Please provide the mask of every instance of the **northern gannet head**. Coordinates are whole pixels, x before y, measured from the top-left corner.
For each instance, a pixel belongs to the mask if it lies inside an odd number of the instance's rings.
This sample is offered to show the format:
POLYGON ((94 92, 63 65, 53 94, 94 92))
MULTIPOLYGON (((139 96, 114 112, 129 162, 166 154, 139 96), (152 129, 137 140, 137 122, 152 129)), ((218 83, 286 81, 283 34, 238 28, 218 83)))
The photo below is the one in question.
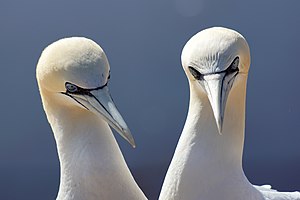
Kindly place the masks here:
POLYGON ((207 95, 211 105, 214 115, 219 133, 222 134, 223 119, 226 106, 226 102, 230 91, 238 82, 238 76, 247 76, 250 65, 250 52, 248 44, 242 35, 235 31, 230 29, 218 27, 214 27, 202 31, 193 36, 186 44, 183 49, 181 58, 183 67, 189 80, 191 87, 196 88, 196 91, 200 96, 207 95))
POLYGON ((52 102, 71 109, 75 109, 80 112, 91 112, 103 119, 134 147, 135 147, 135 143, 130 131, 122 117, 118 111, 110 95, 107 85, 110 78, 110 67, 106 55, 100 46, 91 40, 89 39, 78 37, 73 37, 71 38, 61 39, 48 46, 43 52, 38 62, 36 73, 38 83, 42 98, 51 97, 52 102))

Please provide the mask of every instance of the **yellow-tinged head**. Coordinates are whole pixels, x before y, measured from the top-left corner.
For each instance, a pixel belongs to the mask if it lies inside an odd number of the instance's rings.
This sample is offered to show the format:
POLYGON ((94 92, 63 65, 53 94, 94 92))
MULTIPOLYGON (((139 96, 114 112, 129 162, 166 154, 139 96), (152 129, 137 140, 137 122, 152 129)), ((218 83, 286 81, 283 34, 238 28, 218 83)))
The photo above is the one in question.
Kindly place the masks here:
MULTIPOLYGON (((110 94, 107 86, 110 76, 110 67, 106 55, 100 46, 93 41, 89 39, 81 37, 73 37, 59 40, 48 46, 43 52, 38 62, 36 72, 36 76, 43 101, 47 97, 54 101, 47 102, 50 104, 60 104, 58 105, 79 109, 83 112, 91 112, 105 120, 108 124, 118 131, 134 148, 135 145, 134 140, 125 122, 115 106, 110 94)), ((68 110, 72 113, 72 108, 68 110)))

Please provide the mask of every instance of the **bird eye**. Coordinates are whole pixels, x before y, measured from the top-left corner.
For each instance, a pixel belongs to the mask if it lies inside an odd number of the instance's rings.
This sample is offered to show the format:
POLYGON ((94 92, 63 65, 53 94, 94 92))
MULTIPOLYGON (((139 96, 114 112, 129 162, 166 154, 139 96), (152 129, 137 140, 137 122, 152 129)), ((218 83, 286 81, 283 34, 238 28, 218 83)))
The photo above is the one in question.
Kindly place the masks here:
POLYGON ((239 67, 239 57, 236 57, 231 64, 226 70, 226 73, 232 73, 240 71, 239 70, 238 65, 239 67))
POLYGON ((192 67, 188 67, 190 72, 196 80, 198 80, 202 79, 202 74, 198 71, 192 67))
POLYGON ((239 63, 239 57, 236 57, 232 63, 230 67, 230 68, 234 70, 238 69, 239 63))
POLYGON ((65 86, 65 87, 67 91, 68 92, 73 93, 78 91, 78 89, 76 85, 70 83, 66 83, 65 86))

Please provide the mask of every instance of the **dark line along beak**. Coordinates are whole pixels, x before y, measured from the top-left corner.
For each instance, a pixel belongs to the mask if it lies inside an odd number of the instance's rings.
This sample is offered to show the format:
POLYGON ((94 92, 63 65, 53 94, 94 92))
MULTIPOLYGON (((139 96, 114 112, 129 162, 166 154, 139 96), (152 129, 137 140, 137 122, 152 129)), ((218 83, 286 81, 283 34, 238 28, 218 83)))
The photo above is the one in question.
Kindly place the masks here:
POLYGON ((206 92, 210 102, 212 108, 219 134, 222 134, 223 125, 225 109, 228 96, 234 81, 234 79, 238 72, 228 73, 225 71, 213 74, 203 75, 202 79, 200 80, 199 80, 206 92))
POLYGON ((112 99, 107 86, 106 85, 103 87, 90 90, 85 90, 84 92, 78 93, 63 93, 72 98, 82 106, 97 115, 101 117, 112 127, 127 141, 131 144, 134 149, 136 147, 134 139, 127 125, 123 119, 121 115, 117 109, 112 99))

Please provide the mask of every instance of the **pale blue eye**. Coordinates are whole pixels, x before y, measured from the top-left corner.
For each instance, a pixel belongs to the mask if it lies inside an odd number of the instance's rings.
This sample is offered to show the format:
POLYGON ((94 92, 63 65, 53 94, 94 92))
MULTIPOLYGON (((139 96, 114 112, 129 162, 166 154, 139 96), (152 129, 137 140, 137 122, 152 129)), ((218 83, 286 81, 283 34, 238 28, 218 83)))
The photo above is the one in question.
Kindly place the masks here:
POLYGON ((234 61, 233 62, 231 67, 233 68, 231 69, 235 69, 238 68, 239 64, 239 57, 236 57, 234 61))
POLYGON ((76 85, 70 83, 66 83, 65 86, 67 91, 71 93, 73 93, 77 91, 78 91, 78 89, 76 85))

